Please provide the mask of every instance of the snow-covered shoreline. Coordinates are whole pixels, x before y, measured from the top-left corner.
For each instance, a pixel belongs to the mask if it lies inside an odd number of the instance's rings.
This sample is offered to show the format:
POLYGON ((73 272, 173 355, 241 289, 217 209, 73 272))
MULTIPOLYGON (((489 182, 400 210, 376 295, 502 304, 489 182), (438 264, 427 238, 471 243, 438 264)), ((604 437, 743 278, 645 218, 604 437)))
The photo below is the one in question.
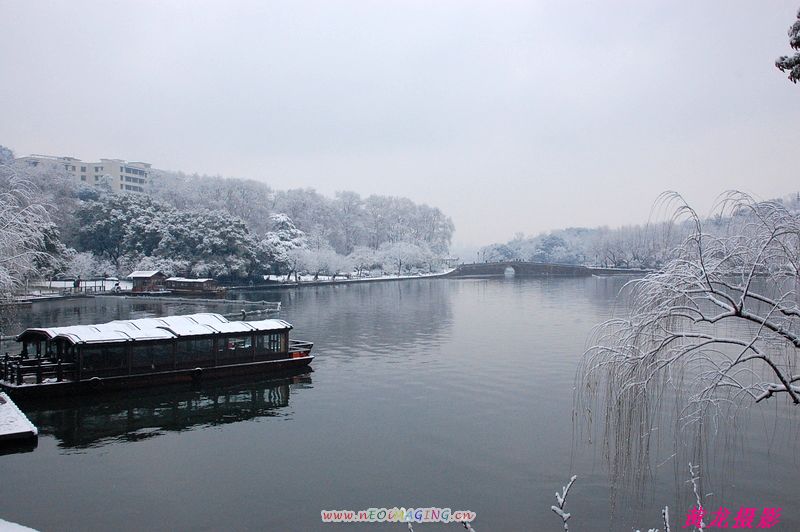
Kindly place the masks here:
POLYGON ((446 276, 455 270, 449 269, 441 272, 412 275, 385 275, 378 277, 368 277, 354 278, 338 277, 332 280, 330 276, 319 275, 316 280, 313 275, 299 275, 297 283, 293 280, 287 282, 284 275, 277 275, 265 276, 268 283, 253 286, 245 285, 226 287, 229 289, 243 290, 252 289, 256 290, 274 288, 291 288, 303 286, 310 286, 359 283, 366 282, 395 281, 436 278, 446 276))

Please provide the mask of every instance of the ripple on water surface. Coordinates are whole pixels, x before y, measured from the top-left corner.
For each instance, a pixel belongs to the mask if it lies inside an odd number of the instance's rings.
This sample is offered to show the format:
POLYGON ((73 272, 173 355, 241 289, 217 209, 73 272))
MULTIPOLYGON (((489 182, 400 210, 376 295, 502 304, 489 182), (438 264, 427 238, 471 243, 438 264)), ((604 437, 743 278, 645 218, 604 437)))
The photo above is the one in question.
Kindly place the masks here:
MULTIPOLYGON (((407 506, 440 506, 476 510, 478 530, 542 530, 559 526, 550 509, 554 494, 574 472, 579 475, 568 504, 575 530, 621 530, 659 526, 660 506, 671 503, 675 529, 687 506, 684 465, 668 461, 653 470, 653 477, 638 497, 617 506, 617 521, 610 525, 609 485, 600 448, 575 441, 572 398, 576 367, 592 327, 611 314, 615 294, 625 279, 509 279, 434 280, 335 286, 243 294, 243 298, 282 300, 282 317, 295 325, 294 337, 315 341, 314 373, 286 380, 238 383, 210 389, 150 392, 86 403, 59 403, 45 406, 37 413, 44 427, 39 447, 32 453, 1 456, 4 482, 0 483, 0 517, 43 529, 329 529, 318 520, 320 509, 407 506)), ((800 529, 791 489, 798 474, 796 428, 787 409, 771 406, 713 442, 705 460, 713 505, 784 506, 784 530, 800 529)), ((20 315, 20 321, 34 326, 90 323, 148 315, 219 309, 138 302, 84 300, 38 304, 20 315)), ((658 442, 668 458, 673 434, 664 426, 658 442)), ((395 531, 397 524, 375 527, 395 531)))

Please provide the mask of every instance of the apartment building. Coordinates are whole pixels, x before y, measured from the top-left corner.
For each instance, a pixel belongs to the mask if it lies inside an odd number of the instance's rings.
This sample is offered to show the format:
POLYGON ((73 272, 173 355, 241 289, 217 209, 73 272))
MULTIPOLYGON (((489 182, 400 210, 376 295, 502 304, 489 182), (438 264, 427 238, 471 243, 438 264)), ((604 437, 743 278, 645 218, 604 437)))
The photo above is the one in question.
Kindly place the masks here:
POLYGON ((152 189, 152 179, 151 164, 143 162, 130 162, 119 159, 101 159, 97 162, 88 162, 72 157, 40 155, 32 155, 16 159, 37 167, 43 167, 62 168, 74 178, 75 184, 89 186, 100 186, 107 185, 113 192, 149 193, 152 189))

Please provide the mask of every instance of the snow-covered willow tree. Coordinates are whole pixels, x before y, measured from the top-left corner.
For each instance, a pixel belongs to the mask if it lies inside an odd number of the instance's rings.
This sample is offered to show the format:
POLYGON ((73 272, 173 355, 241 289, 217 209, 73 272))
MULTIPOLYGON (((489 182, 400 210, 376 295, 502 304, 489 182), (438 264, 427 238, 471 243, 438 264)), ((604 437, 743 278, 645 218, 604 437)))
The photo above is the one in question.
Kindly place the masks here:
POLYGON ((619 296, 624 312, 597 327, 592 345, 585 354, 581 371, 584 408, 603 395, 607 429, 623 435, 634 426, 642 427, 647 438, 651 399, 661 400, 665 391, 681 404, 678 420, 683 424, 707 419, 743 406, 783 398, 798 406, 800 399, 800 215, 780 202, 758 202, 738 191, 725 194, 717 205, 720 216, 703 219, 675 193, 661 197, 675 207, 676 217, 688 217, 694 228, 662 269, 627 284, 619 296))
POLYGON ((795 84, 800 78, 800 10, 798 10, 797 19, 789 29, 788 31, 791 47, 798 52, 791 56, 781 56, 776 62, 776 67, 783 72, 788 72, 789 79, 795 84))
POLYGON ((0 296, 6 295, 14 288, 24 283, 25 277, 36 273, 37 264, 46 259, 47 236, 43 231, 50 226, 48 213, 45 208, 39 201, 40 197, 32 183, 20 176, 9 158, 0 156, 0 296))
POLYGON ((704 443, 716 434, 720 425, 730 423, 744 409, 763 406, 766 401, 792 410, 800 400, 800 214, 781 201, 759 202, 737 191, 722 195, 713 215, 703 219, 674 192, 661 197, 668 212, 673 212, 676 224, 690 223, 692 228, 660 270, 626 284, 618 296, 616 316, 597 326, 578 371, 576 412, 587 421, 590 439, 598 428, 602 447, 615 486, 643 486, 662 445, 667 445, 672 434, 675 455, 698 456, 704 443), (677 445, 680 440, 690 446, 677 445))

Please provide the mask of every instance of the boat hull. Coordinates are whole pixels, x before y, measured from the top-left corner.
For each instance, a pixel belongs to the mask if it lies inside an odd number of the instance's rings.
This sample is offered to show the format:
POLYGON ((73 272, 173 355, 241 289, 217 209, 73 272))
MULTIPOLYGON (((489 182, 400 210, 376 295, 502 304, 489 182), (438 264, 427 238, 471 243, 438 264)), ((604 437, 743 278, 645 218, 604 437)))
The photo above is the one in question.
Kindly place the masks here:
POLYGON ((235 364, 222 366, 204 367, 110 377, 95 377, 79 381, 67 381, 17 385, 0 380, 0 388, 15 399, 25 399, 92 394, 180 383, 199 383, 207 380, 230 377, 280 372, 296 369, 310 364, 315 357, 311 354, 304 356, 297 356, 281 359, 235 364))

